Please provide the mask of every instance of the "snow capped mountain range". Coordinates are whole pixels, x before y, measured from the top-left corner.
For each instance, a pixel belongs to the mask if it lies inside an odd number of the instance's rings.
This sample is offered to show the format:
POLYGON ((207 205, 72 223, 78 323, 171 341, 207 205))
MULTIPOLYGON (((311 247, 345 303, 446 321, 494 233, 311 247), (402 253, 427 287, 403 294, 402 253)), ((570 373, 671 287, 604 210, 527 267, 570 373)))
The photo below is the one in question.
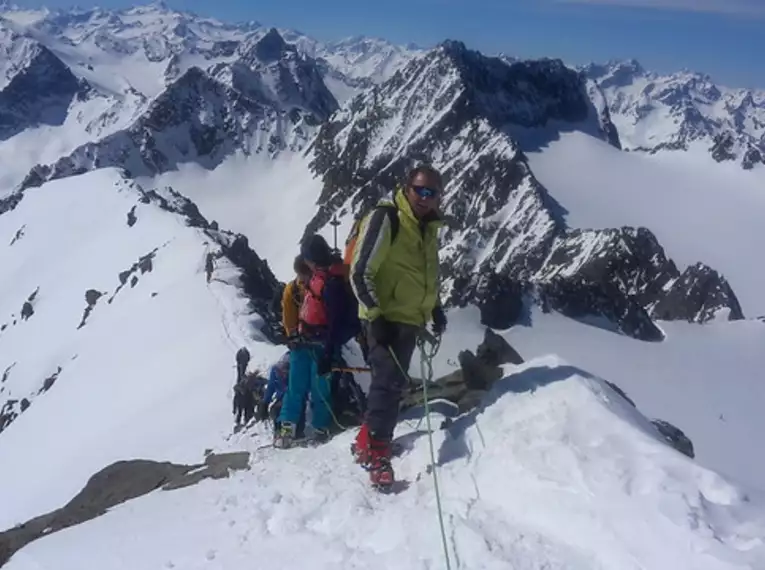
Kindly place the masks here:
POLYGON ((661 150, 687 150, 697 145, 710 152, 716 161, 738 161, 746 170, 765 163, 765 91, 746 89, 732 89, 715 84, 709 76, 700 73, 682 72, 664 76, 646 70, 635 60, 612 62, 606 65, 592 64, 583 68, 588 77, 595 80, 605 95, 611 115, 626 149, 653 152, 661 150))
MULTIPOLYGON (((300 237, 316 231, 341 244, 353 220, 390 192, 412 166, 426 160, 444 173, 441 292, 451 323, 433 367, 435 378, 467 373, 462 358, 491 330, 520 349, 527 363, 504 366, 494 390, 474 395, 479 407, 445 420, 435 434, 451 553, 463 567, 758 570, 765 565, 765 460, 750 445, 763 430, 765 343, 765 266, 758 261, 765 238, 764 93, 723 88, 700 74, 661 76, 624 61, 575 69, 558 60, 486 56, 453 39, 428 49, 361 37, 325 43, 294 30, 272 28, 258 22, 226 23, 154 4, 122 10, 25 10, 4 4, 0 10, 0 336, 0 567, 81 569, 84 550, 90 566, 105 568, 235 566, 260 554, 282 569, 300 564, 284 552, 313 556, 318 567, 413 568, 441 564, 424 432, 403 422, 398 428, 408 448, 396 467, 411 487, 397 496, 380 498, 355 481, 365 476, 346 458, 351 433, 344 433, 322 448, 277 454, 262 448, 271 436, 260 426, 231 438, 230 402, 234 352, 246 345, 254 356, 249 370, 265 370, 284 353, 274 295, 289 277, 300 237), (230 451, 245 472, 182 491, 159 492, 110 508, 166 484, 140 469, 195 470, 230 451), (74 523, 70 509, 98 520, 58 533, 74 523), (687 444, 683 455, 667 444, 668 433, 687 444), (134 536, 130 552, 113 541, 116 536, 134 536)), ((351 365, 363 364, 353 344, 346 355, 351 365)))

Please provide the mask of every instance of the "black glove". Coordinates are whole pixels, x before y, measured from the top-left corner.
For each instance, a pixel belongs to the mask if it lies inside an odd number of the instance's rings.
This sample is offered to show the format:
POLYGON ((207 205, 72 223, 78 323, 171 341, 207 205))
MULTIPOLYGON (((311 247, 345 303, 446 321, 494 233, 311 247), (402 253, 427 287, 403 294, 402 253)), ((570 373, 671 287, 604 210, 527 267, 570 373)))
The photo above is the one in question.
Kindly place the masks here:
POLYGON ((317 366, 317 374, 320 376, 324 376, 330 374, 332 370, 332 360, 331 356, 327 355, 323 355, 318 359, 317 366))
POLYGON ((443 309, 441 305, 437 305, 432 312, 433 325, 432 326, 433 333, 437 336, 441 336, 445 332, 447 325, 447 318, 443 309))
POLYGON ((256 421, 267 421, 268 417, 268 404, 264 401, 260 401, 258 404, 256 414, 256 421))
POLYGON ((384 347, 389 347, 394 342, 397 335, 397 331, 394 324, 386 320, 384 317, 380 316, 373 320, 370 325, 371 331, 371 335, 378 344, 384 347))

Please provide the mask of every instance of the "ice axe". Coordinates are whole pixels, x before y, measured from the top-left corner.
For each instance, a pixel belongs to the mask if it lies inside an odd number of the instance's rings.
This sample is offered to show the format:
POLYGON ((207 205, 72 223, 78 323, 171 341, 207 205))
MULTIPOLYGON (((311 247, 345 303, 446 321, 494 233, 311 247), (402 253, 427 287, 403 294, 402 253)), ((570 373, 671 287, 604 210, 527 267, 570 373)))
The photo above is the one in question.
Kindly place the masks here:
POLYGON ((338 247, 338 227, 340 224, 339 220, 337 219, 337 215, 335 214, 329 224, 333 226, 334 240, 334 252, 337 254, 341 253, 338 247))

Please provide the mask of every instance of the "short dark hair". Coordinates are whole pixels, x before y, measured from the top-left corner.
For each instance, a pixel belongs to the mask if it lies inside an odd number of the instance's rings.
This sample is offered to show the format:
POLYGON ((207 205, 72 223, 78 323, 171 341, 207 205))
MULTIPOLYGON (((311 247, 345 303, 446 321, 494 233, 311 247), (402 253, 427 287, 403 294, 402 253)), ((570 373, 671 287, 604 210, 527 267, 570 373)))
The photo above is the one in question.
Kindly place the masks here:
POLYGON ((297 255, 294 260, 293 267, 294 272, 298 275, 306 275, 311 273, 311 270, 305 262, 303 255, 297 255))
POLYGON ((443 189, 443 182, 441 173, 432 166, 427 164, 421 164, 410 170, 406 180, 407 187, 410 187, 413 183, 415 178, 419 175, 423 175, 435 178, 438 182, 439 186, 443 189))

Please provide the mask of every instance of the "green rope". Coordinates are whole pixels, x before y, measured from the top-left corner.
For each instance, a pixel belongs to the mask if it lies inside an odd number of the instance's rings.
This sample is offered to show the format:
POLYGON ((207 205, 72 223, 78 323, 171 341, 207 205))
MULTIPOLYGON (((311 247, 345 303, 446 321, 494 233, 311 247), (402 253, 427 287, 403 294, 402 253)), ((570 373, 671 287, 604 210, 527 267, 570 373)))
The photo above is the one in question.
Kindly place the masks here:
MULTIPOLYGON (((433 478, 438 517, 447 570, 451 570, 447 538, 443 517, 443 512, 440 495, 430 417, 430 408, 427 389, 428 384, 432 381, 433 374, 432 361, 440 348, 441 338, 433 338, 428 332, 425 336, 418 336, 417 345, 420 351, 421 375, 422 379, 425 415, 429 445, 431 468, 433 478), (430 353, 425 349, 426 341, 431 345, 430 353)), ((411 379, 408 373, 401 364, 393 349, 389 346, 389 352, 399 369, 411 384, 411 379)))

